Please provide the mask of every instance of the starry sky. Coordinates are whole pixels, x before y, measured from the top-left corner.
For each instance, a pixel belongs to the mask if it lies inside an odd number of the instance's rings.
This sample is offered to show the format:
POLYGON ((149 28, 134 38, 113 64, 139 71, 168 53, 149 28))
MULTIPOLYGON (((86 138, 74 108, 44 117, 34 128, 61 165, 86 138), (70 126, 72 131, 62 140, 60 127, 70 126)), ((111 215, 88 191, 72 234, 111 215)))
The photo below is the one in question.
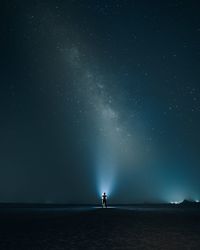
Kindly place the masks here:
POLYGON ((198 1, 174 0, 165 1, 125 0, 35 0, 25 1, 10 0, 0 3, 0 29, 1 33, 0 46, 0 115, 0 202, 79 203, 97 203, 102 192, 106 191, 111 203, 160 202, 180 201, 184 199, 200 199, 200 132, 200 19, 199 15, 200 5, 198 1))

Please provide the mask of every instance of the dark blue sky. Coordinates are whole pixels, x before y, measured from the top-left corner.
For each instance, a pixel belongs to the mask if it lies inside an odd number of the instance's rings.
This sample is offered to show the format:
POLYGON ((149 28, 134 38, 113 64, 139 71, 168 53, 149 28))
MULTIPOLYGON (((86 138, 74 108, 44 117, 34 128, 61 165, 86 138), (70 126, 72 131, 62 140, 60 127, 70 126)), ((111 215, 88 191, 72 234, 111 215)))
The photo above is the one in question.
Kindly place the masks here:
POLYGON ((200 5, 198 1, 137 1, 101 0, 97 1, 59 0, 44 1, 40 0, 1 2, 0 28, 1 32, 0 49, 1 63, 0 86, 0 106, 1 110, 0 137, 0 201, 88 203, 98 201, 100 192, 106 191, 112 202, 169 201, 186 199, 200 199, 200 151, 200 137, 199 133, 200 121, 200 16, 200 5))

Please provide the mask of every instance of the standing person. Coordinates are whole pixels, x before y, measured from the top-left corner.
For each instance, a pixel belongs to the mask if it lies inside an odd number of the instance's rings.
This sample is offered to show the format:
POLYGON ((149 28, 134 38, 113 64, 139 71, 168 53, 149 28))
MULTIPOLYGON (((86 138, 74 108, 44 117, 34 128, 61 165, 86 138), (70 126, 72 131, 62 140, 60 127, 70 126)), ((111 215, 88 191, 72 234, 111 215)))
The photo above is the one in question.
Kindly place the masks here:
POLYGON ((107 208, 107 196, 105 192, 102 194, 102 207, 105 208, 103 207, 107 208))

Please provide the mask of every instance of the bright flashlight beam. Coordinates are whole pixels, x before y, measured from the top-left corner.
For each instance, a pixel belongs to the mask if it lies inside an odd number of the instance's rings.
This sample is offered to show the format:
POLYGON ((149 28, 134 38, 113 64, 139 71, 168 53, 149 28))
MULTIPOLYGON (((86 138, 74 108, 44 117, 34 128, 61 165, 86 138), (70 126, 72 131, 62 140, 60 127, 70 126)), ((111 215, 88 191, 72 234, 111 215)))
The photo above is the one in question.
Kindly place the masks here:
POLYGON ((99 196, 102 196, 102 192, 103 194, 104 192, 109 196, 113 190, 114 186, 115 178, 115 173, 114 168, 113 166, 109 164, 110 165, 102 164, 104 165, 99 165, 97 169, 97 187, 99 196))

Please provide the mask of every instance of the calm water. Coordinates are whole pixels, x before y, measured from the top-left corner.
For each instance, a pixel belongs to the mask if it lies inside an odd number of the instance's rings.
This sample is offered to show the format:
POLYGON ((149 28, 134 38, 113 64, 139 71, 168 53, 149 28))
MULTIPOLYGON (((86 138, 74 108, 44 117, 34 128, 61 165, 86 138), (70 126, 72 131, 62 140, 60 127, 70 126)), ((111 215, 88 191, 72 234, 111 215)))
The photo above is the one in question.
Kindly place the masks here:
POLYGON ((177 249, 189 249, 200 250, 200 210, 196 208, 157 207, 140 207, 136 206, 122 207, 113 207, 106 209, 102 209, 98 207, 87 206, 89 207, 74 207, 18 208, 0 209, 0 249, 3 250, 30 250, 40 250, 85 249, 120 249, 124 250, 141 249, 162 249, 166 250, 177 249))

